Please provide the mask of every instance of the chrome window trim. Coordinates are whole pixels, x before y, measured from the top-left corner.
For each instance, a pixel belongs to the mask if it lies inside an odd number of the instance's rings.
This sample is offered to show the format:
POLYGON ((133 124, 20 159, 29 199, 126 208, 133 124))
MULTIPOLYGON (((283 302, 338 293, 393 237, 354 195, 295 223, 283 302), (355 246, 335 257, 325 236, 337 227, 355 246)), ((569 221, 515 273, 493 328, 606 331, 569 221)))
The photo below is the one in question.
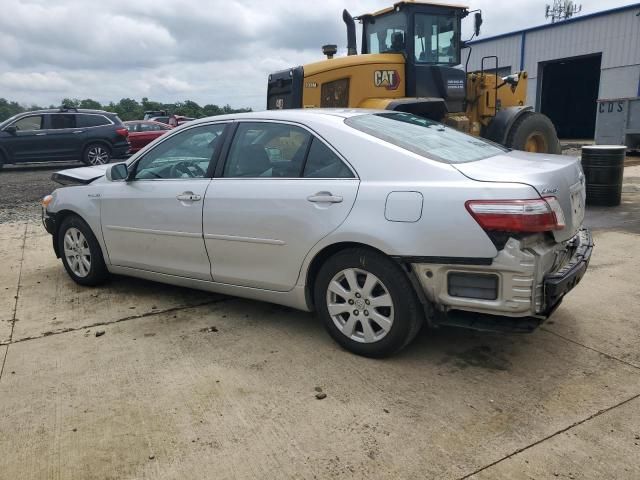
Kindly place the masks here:
MULTIPOLYGON (((144 152, 144 154, 137 158, 129 164, 127 164, 127 168, 137 168, 137 164, 141 161, 148 155, 165 142, 173 137, 191 129, 205 126, 221 124, 230 124, 234 122, 230 120, 223 120, 219 121, 206 122, 194 125, 189 125, 188 127, 177 129, 171 129, 173 133, 165 134, 157 138, 163 139, 155 145, 148 151, 144 152)), ((183 181, 188 179, 195 180, 210 180, 214 177, 208 176, 203 177, 195 177, 171 179, 137 179, 133 178, 127 181, 143 182, 150 181, 156 182, 159 181, 174 181, 178 180, 183 181)), ((210 158, 209 162, 211 162, 210 158)))
MULTIPOLYGON (((116 124, 104 114, 93 113, 73 112, 69 113, 65 112, 50 112, 42 115, 82 115, 101 116, 110 123, 107 124, 88 127, 81 127, 76 125, 76 127, 68 128, 52 129, 54 128, 45 129, 48 131, 59 131, 84 129, 91 129, 111 126, 116 124)), ((78 123, 77 121, 78 119, 76 117, 76 124, 78 123)))
MULTIPOLYGON (((355 170, 348 160, 323 137, 309 126, 298 122, 287 120, 261 119, 239 119, 232 122, 239 124, 244 123, 271 123, 292 125, 306 130, 312 137, 316 138, 324 144, 328 148, 346 165, 353 175, 351 178, 338 178, 334 177, 322 178, 316 178, 299 176, 295 177, 229 177, 219 176, 213 178, 215 179, 232 179, 236 180, 240 179, 249 180, 261 179, 274 180, 337 180, 359 180, 360 178, 355 170)), ((223 163, 225 167, 232 146, 235 139, 236 131, 233 136, 226 156, 223 163)))

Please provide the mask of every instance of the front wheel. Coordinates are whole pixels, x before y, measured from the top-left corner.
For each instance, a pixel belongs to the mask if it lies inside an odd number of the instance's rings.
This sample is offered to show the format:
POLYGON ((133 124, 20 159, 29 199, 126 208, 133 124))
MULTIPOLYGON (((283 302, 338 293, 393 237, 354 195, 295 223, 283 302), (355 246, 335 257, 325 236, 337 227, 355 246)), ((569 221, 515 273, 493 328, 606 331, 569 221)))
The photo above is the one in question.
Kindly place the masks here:
POLYGON ((105 145, 98 143, 94 143, 96 144, 91 144, 86 147, 82 159, 85 164, 90 165, 101 165, 109 163, 111 159, 111 153, 109 149, 105 145))
POLYGON ((108 273, 99 243, 88 225, 79 216, 71 215, 64 219, 58 231, 58 244, 64 266, 68 274, 76 283, 87 286, 94 286, 106 281, 108 273))
POLYGON ((340 252, 329 258, 319 271, 315 284, 314 298, 318 312, 331 336, 347 350, 360 355, 372 357, 383 357, 396 353, 410 342, 418 332, 423 322, 423 313, 418 299, 407 277, 398 264, 382 254, 366 249, 349 249, 340 252))

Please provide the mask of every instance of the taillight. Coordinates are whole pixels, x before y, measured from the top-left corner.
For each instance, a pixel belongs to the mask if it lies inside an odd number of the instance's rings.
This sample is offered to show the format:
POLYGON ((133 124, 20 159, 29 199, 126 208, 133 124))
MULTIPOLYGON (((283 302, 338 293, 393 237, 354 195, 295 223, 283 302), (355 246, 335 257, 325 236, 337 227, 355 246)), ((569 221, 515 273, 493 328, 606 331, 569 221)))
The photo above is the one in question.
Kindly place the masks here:
POLYGON ((465 203, 466 208, 484 230, 515 232, 542 232, 562 229, 565 225, 564 214, 556 197, 547 197, 538 199, 518 200, 470 200, 465 203))
POLYGON ((128 137, 129 133, 128 129, 123 127, 121 128, 117 128, 116 131, 117 134, 126 138, 128 137))

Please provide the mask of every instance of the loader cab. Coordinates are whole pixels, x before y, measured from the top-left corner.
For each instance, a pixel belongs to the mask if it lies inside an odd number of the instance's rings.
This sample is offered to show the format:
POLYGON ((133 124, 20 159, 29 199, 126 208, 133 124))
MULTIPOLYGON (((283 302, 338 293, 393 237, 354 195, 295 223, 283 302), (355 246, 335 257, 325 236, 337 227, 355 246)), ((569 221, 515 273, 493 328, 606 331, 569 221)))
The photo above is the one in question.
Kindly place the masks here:
POLYGON ((461 64, 461 20, 468 15, 468 8, 461 6, 426 4, 415 2, 398 2, 393 6, 375 13, 362 15, 355 18, 362 23, 362 45, 361 50, 363 54, 390 53, 404 53, 406 60, 406 97, 435 97, 445 99, 449 112, 460 112, 464 110, 464 102, 466 87, 466 76, 463 70, 455 67, 461 64))

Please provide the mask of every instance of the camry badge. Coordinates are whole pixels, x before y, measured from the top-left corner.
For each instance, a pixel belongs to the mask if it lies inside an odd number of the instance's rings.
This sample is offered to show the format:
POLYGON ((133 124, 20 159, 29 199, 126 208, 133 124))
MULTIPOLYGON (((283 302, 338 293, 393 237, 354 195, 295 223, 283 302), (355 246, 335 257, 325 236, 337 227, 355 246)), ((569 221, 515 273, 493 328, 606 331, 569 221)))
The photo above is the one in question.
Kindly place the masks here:
POLYGON ((558 188, 556 187, 552 187, 554 188, 545 188, 541 191, 543 195, 548 194, 554 194, 558 192, 558 188))

